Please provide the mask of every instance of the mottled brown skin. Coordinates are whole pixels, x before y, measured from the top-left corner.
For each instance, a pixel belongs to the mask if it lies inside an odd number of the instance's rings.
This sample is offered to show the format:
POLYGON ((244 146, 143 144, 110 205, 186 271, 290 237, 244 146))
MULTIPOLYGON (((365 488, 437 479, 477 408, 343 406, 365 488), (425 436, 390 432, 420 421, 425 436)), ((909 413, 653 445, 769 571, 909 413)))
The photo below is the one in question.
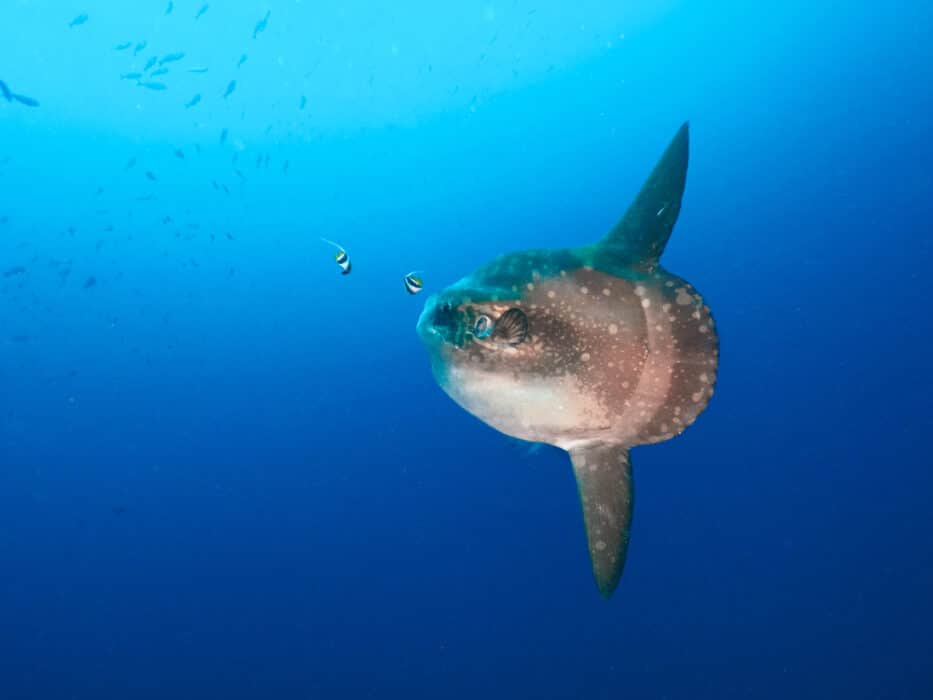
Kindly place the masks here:
POLYGON ((599 590, 608 597, 619 581, 627 548, 633 501, 629 448, 666 440, 682 432, 703 411, 713 393, 718 361, 717 335, 707 306, 690 284, 664 270, 657 261, 678 215, 686 170, 686 126, 678 134, 624 219, 601 244, 568 250, 519 252, 499 257, 428 301, 417 328, 428 348, 437 382, 457 403, 493 427, 515 438, 558 446, 570 453, 579 487, 594 573, 599 590), (506 313, 526 318, 528 331, 517 338, 515 333, 493 333, 483 338, 476 322, 485 316, 498 332, 497 322, 507 328, 506 313))

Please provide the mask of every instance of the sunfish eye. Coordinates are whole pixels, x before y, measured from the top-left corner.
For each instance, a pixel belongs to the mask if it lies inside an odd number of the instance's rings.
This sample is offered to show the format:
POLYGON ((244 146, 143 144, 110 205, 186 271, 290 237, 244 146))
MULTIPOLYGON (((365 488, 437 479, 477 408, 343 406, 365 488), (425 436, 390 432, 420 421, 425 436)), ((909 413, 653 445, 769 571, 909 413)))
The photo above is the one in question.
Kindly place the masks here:
POLYGON ((488 337, 492 334, 494 327, 490 318, 485 315, 481 315, 475 321, 473 329, 473 335, 480 339, 484 339, 488 337))

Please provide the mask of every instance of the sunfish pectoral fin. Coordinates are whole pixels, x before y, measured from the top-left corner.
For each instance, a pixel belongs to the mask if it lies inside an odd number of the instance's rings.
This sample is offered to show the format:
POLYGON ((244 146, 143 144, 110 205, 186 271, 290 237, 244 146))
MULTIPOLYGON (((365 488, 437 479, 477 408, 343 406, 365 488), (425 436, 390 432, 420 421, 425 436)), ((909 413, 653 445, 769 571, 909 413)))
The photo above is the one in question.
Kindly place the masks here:
POLYGON ((630 459, 628 447, 614 444, 602 443, 590 443, 569 450, 575 474, 582 507, 594 578, 601 594, 607 598, 612 594, 619 581, 625 561, 629 538, 633 507, 633 488, 630 459))
POLYGON ((685 185, 689 154, 689 132, 688 123, 683 123, 622 219, 597 246, 598 254, 628 265, 635 264, 650 267, 656 265, 666 245, 678 217, 685 185))

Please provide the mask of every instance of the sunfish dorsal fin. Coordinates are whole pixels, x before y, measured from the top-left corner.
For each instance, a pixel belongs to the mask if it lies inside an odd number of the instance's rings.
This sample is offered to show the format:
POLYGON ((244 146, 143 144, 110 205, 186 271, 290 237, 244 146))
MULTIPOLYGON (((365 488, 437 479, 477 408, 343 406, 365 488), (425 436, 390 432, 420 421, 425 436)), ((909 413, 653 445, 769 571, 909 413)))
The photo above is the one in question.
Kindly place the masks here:
POLYGON ((689 129, 686 121, 680 128, 622 219, 597 246, 598 254, 609 257, 624 264, 652 267, 657 264, 671 234, 679 213, 686 180, 689 152, 689 129))
POLYGON ((570 452, 582 507, 594 578, 601 594, 607 599, 617 586, 624 566, 629 539, 634 497, 629 451, 626 446, 602 443, 590 443, 572 448, 570 452))

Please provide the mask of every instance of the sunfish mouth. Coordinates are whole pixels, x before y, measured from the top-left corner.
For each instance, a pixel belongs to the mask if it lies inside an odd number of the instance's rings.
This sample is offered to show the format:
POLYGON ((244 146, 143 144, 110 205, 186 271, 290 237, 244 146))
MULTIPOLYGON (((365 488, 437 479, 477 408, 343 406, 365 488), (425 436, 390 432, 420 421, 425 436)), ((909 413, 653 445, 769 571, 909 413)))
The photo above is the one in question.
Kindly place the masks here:
POLYGON ((427 300, 423 311, 417 323, 416 329, 419 336, 427 346, 436 346, 447 342, 451 342, 456 338, 461 319, 460 312, 449 303, 440 301, 439 296, 435 295, 427 300))

